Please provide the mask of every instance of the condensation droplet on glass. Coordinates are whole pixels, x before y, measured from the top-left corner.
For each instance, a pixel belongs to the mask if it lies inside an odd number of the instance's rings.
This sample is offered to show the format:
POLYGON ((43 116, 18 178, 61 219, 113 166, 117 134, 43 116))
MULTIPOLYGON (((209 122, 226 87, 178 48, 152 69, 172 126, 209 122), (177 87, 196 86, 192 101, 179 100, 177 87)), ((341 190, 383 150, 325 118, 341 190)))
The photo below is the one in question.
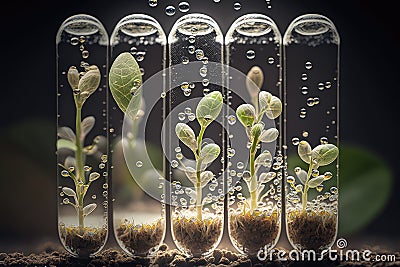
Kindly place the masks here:
POLYGON ((149 0, 148 3, 150 7, 156 7, 158 3, 158 1, 156 0, 149 0))
POLYGON ((177 168, 179 164, 176 160, 172 160, 171 163, 171 167, 173 168, 177 168))
POLYGON ((174 149, 176 153, 182 152, 181 151, 181 147, 177 147, 174 149))
POLYGON ((92 195, 91 197, 94 201, 97 197, 96 195, 92 195))
POLYGON ((330 81, 326 81, 325 84, 325 88, 327 89, 331 88, 331 82, 330 81))
POLYGON ((198 60, 202 60, 204 56, 204 51, 201 49, 197 49, 196 51, 195 49, 196 59, 198 60))
POLYGON ((204 77, 207 76, 207 70, 208 72, 207 67, 203 66, 204 67, 200 68, 200 72, 199 70, 200 76, 204 77))
POLYGON ((250 59, 251 60, 255 58, 255 51, 253 50, 248 50, 246 53, 247 60, 248 59, 250 59))
POLYGON ((304 82, 305 81, 309 78, 308 77, 306 73, 302 73, 301 78, 304 82))
POLYGON ((292 144, 296 146, 299 145, 300 140, 299 139, 298 137, 293 137, 292 140, 292 144))
POLYGON ((318 82, 318 89, 322 91, 323 89, 324 91, 325 87, 324 83, 320 82, 319 84, 318 82))
POLYGON ((244 163, 242 162, 238 162, 237 165, 238 170, 239 169, 243 169, 244 167, 244 163))
POLYGON ((190 82, 189 85, 189 89, 194 89, 195 88, 195 84, 192 82, 190 82))
POLYGON ((137 167, 139 168, 143 166, 143 162, 141 161, 137 161, 136 164, 137 167))
POLYGON ((269 57, 267 61, 269 65, 270 63, 270 65, 274 64, 274 58, 273 57, 269 57))
POLYGON ((108 189, 108 183, 104 183, 103 185, 103 189, 108 189))
POLYGON ((306 86, 302 86, 301 89, 301 93, 304 95, 308 93, 308 87, 306 86))
POLYGON ((208 57, 206 57, 204 56, 202 60, 203 64, 207 65, 209 62, 208 57))
POLYGON ((177 153, 176 156, 177 159, 180 160, 183 158, 183 154, 181 153, 177 153))
POLYGON ((70 41, 71 45, 75 45, 74 46, 78 45, 79 41, 80 40, 76 37, 72 37, 70 41))
POLYGON ((184 121, 185 119, 185 113, 181 112, 179 113, 178 114, 178 118, 180 121, 184 121))
POLYGON ((181 87, 182 90, 185 90, 189 88, 189 83, 187 82, 182 82, 181 87))
POLYGON ((305 63, 305 68, 309 70, 310 69, 312 68, 312 63, 309 61, 305 63))
POLYGON ((191 95, 191 91, 193 91, 191 89, 187 89, 183 91, 185 97, 186 96, 187 97, 191 95))
POLYGON ((188 37, 188 39, 189 43, 193 44, 194 43, 196 39, 195 36, 192 35, 188 37))
POLYGON ((189 54, 194 54, 195 52, 195 47, 193 45, 189 45, 191 46, 188 46, 188 50, 189 54))
POLYGON ((326 137, 321 137, 320 139, 320 143, 323 144, 328 144, 328 138, 326 137))
POLYGON ((239 10, 241 9, 241 4, 239 2, 235 2, 234 5, 234 10, 238 11, 239 10))
POLYGON ((176 10, 174 6, 170 5, 166 7, 165 11, 166 15, 171 16, 175 15, 176 10))
POLYGON ((194 113, 191 113, 186 116, 188 116, 188 120, 190 121, 194 121, 195 119, 196 118, 194 113))
POLYGON ((182 63, 186 65, 187 64, 189 63, 189 58, 185 56, 182 56, 181 61, 182 59, 182 63))
POLYGON ((320 101, 318 97, 315 97, 313 98, 314 104, 315 105, 319 104, 320 101))
POLYGON ((187 2, 180 2, 178 6, 179 10, 184 13, 188 12, 190 8, 190 4, 187 2))
POLYGON ((132 55, 135 55, 137 51, 137 48, 135 47, 131 47, 130 52, 132 55))
POLYGON ((206 88, 203 89, 203 94, 206 95, 210 92, 210 89, 206 88))
POLYGON ((86 58, 85 59, 89 57, 89 52, 87 50, 83 50, 85 51, 82 51, 82 58, 86 58))
POLYGON ((184 111, 186 113, 184 114, 188 114, 187 115, 191 113, 192 111, 190 107, 186 107, 184 111))
POLYGON ((208 86, 209 84, 209 80, 207 79, 203 79, 202 82, 203 87, 204 86, 208 86))
POLYGON ((234 115, 229 115, 228 117, 228 121, 229 125, 234 125, 236 122, 236 116, 234 115))
POLYGON ((228 148, 227 150, 227 154, 228 158, 232 158, 235 154, 236 153, 235 149, 231 148, 228 148))
POLYGON ((314 106, 314 98, 308 98, 307 101, 307 105, 311 107, 314 106))
POLYGON ((137 52, 136 55, 136 60, 139 62, 143 61, 146 53, 144 52, 137 52))
POLYGON ((165 98, 166 97, 166 93, 164 92, 162 92, 160 96, 161 98, 165 98))
POLYGON ((80 36, 79 38, 79 42, 82 43, 84 43, 86 41, 86 37, 84 36, 80 36))
POLYGON ((302 135, 304 138, 308 137, 309 133, 307 131, 303 131, 302 135))

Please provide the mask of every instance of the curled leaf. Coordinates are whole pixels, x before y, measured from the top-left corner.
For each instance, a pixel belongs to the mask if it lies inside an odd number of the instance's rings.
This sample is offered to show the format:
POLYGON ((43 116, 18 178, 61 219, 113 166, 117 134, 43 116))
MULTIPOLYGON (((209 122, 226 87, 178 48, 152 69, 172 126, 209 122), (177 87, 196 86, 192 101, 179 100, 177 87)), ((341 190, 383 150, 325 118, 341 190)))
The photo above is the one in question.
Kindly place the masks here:
POLYGON ((321 144, 323 145, 319 145, 312 150, 312 154, 311 156, 313 161, 315 161, 318 165, 319 166, 323 166, 327 165, 331 163, 337 158, 339 151, 337 147, 335 145, 331 144, 321 144))
POLYGON ((68 140, 64 139, 58 139, 57 142, 57 150, 64 149, 68 149, 74 151, 76 151, 77 147, 76 147, 75 143, 72 142, 68 140))
POLYGON ((272 96, 272 94, 268 92, 265 91, 261 91, 259 94, 259 100, 260 113, 264 113, 270 105, 271 100, 272 96))
POLYGON ((316 177, 309 180, 308 185, 310 188, 314 188, 320 185, 324 180, 324 176, 322 175, 320 175, 316 177))
POLYGON ((78 88, 80 91, 78 101, 78 102, 81 106, 89 96, 96 91, 100 84, 101 78, 101 74, 97 66, 93 65, 88 68, 90 69, 82 76, 82 77, 79 81, 78 88))
POLYGON ((279 98, 275 96, 272 96, 269 104, 265 112, 266 116, 270 119, 274 119, 278 117, 279 117, 282 112, 282 104, 279 98))
POLYGON ((259 177, 259 182, 262 183, 267 183, 269 182, 276 177, 276 173, 274 172, 270 172, 266 173, 262 173, 259 177))
POLYGON ((92 172, 89 176, 89 182, 92 182, 96 180, 100 177, 100 174, 96 172, 92 172))
POLYGON ((75 197, 76 195, 76 194, 73 189, 72 189, 68 187, 63 187, 62 190, 64 194, 68 196, 75 197))
POLYGON ((71 128, 67 127, 60 127, 58 130, 58 136, 63 139, 68 140, 74 143, 76 142, 76 138, 75 134, 71 128))
POLYGON ((251 127, 253 124, 256 117, 255 107, 250 104, 242 104, 237 108, 236 113, 237 117, 244 127, 251 127))
POLYGON ((256 159, 255 162, 255 166, 258 167, 263 166, 268 168, 271 167, 272 163, 272 156, 270 152, 266 150, 267 151, 262 152, 256 159))
POLYGON ((195 134, 191 127, 184 123, 178 123, 175 128, 175 131, 178 138, 187 146, 193 151, 196 151, 198 147, 197 141, 195 135, 195 134))
POLYGON ((268 143, 275 141, 278 137, 279 135, 279 131, 275 128, 271 128, 264 131, 263 131, 260 137, 260 141, 268 143))
POLYGON ((200 158, 203 164, 207 164, 212 162, 219 156, 220 152, 220 147, 216 144, 206 144, 201 150, 200 158))
POLYGON ((298 147, 298 154, 301 159, 305 162, 309 164, 310 164, 311 160, 311 148, 310 144, 306 141, 302 140, 304 141, 300 141, 298 147))
POLYGON ((86 216, 93 212, 97 206, 95 203, 90 203, 92 204, 89 204, 83 208, 83 215, 86 216))
POLYGON ((68 71, 67 76, 68 81, 72 89, 74 90, 78 89, 79 79, 79 73, 76 67, 75 66, 71 66, 68 71))
POLYGON ((82 139, 91 131, 94 126, 95 122, 95 118, 92 116, 88 116, 82 120, 81 127, 82 131, 81 138, 82 139))
POLYGON ((295 169, 295 173, 297 177, 303 185, 304 184, 305 184, 308 175, 307 172, 299 167, 296 167, 295 169))
POLYGON ((205 171, 200 174, 201 186, 202 187, 206 186, 209 182, 214 176, 214 174, 210 171, 205 171))
POLYGON ((217 91, 213 91, 202 98, 198 104, 196 110, 196 117, 199 123, 202 127, 207 127, 212 121, 216 119, 221 111, 223 102, 223 98, 221 93, 217 91))
POLYGON ((263 72, 261 68, 257 66, 253 66, 247 74, 246 81, 246 87, 251 97, 256 97, 262 86, 264 80, 264 76, 263 72))
POLYGON ((255 139, 253 140, 257 140, 257 143, 259 138, 259 137, 264 128, 264 125, 260 123, 258 123, 254 125, 251 129, 251 136, 255 139))

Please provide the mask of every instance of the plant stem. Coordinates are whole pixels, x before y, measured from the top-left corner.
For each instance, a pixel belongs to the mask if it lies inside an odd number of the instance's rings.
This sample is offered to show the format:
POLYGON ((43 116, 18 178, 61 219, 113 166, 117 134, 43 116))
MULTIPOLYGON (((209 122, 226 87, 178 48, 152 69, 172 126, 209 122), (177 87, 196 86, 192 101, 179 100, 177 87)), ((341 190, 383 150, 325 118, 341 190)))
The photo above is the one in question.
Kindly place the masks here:
POLYGON ((250 194, 251 198, 250 209, 252 213, 256 208, 257 206, 257 178, 255 172, 255 157, 257 148, 257 144, 258 140, 255 138, 252 143, 249 156, 250 158, 250 173, 251 177, 250 184, 250 194))
POLYGON ((79 228, 81 231, 84 227, 83 202, 84 194, 82 185, 85 181, 84 172, 83 155, 82 151, 83 151, 82 145, 81 134, 81 107, 76 106, 76 149, 75 154, 77 173, 76 185, 76 190, 78 201, 78 208, 79 228))
POLYGON ((304 212, 306 210, 307 200, 307 195, 309 187, 308 184, 312 172, 313 166, 312 162, 310 162, 310 163, 307 175, 307 179, 305 183, 304 189, 302 193, 302 211, 304 212))
POLYGON ((201 147, 202 141, 205 130, 205 127, 201 126, 197 142, 198 144, 198 149, 196 159, 196 179, 197 177, 196 186, 196 204, 197 218, 198 220, 202 220, 202 198, 201 177, 201 159, 200 161, 201 147))

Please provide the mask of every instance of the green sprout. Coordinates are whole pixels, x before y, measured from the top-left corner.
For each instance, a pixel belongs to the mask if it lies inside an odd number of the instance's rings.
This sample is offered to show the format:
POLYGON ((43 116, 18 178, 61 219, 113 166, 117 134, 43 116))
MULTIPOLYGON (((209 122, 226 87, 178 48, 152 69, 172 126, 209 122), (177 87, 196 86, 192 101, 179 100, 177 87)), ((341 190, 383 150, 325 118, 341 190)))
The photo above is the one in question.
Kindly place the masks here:
POLYGON ((216 144, 208 144, 202 147, 203 136, 208 125, 217 118, 222 108, 223 100, 222 93, 215 91, 208 94, 201 99, 196 109, 196 117, 200 127, 200 131, 197 137, 191 127, 184 123, 178 123, 176 126, 175 131, 178 138, 189 148, 190 148, 194 155, 196 163, 196 169, 184 166, 186 176, 194 186, 196 190, 196 201, 197 219, 202 221, 202 188, 207 185, 210 180, 214 177, 214 174, 210 171, 205 170, 208 164, 212 163, 220 154, 220 147, 216 144))
POLYGON ((339 150, 335 145, 327 143, 321 144, 312 149, 309 143, 303 140, 298 145, 298 155, 305 163, 309 164, 308 172, 307 172, 299 167, 294 168, 295 173, 301 184, 295 185, 295 179, 292 177, 288 177, 287 181, 294 190, 298 193, 302 193, 302 209, 304 213, 307 203, 307 193, 310 188, 315 188, 319 192, 321 192, 323 188, 323 182, 332 178, 332 172, 326 172, 322 175, 319 174, 318 167, 325 166, 331 164, 338 156, 339 150))
POLYGON ((261 193, 267 183, 277 176, 275 172, 262 173, 258 178, 257 173, 261 166, 271 167, 272 157, 271 153, 267 150, 263 152, 256 158, 256 154, 261 142, 270 143, 276 140, 279 135, 279 131, 275 128, 264 129, 264 124, 262 121, 264 114, 268 118, 273 120, 280 116, 282 109, 282 104, 279 98, 266 91, 260 91, 263 81, 263 71, 258 67, 254 65, 247 75, 246 85, 251 98, 252 104, 243 104, 238 107, 236 111, 237 118, 245 128, 250 142, 249 161, 249 166, 250 172, 247 171, 242 174, 250 193, 250 205, 242 196, 242 200, 249 208, 252 213, 257 207, 257 202, 263 200, 268 194, 268 192, 263 195, 261 193))
POLYGON ((74 199, 73 203, 66 197, 62 203, 72 205, 77 212, 79 220, 79 228, 81 232, 84 228, 84 218, 95 210, 97 204, 93 203, 84 206, 84 200, 91 183, 98 179, 101 175, 97 172, 91 172, 91 166, 85 166, 85 160, 87 155, 93 155, 97 150, 97 144, 102 138, 99 136, 95 138, 92 145, 84 147, 85 138, 94 126, 95 120, 94 116, 89 116, 83 119, 81 117, 83 105, 90 95, 96 91, 99 86, 101 78, 101 74, 97 66, 93 65, 86 69, 86 72, 80 74, 74 65, 69 68, 67 76, 69 84, 72 88, 76 111, 76 117, 75 121, 76 133, 69 127, 63 127, 59 128, 58 133, 59 138, 57 142, 57 150, 66 149, 74 151, 75 157, 69 156, 65 159, 64 164, 59 164, 63 169, 60 174, 64 177, 70 177, 73 181, 75 186, 75 190, 68 187, 63 187, 62 191, 65 195, 74 199))

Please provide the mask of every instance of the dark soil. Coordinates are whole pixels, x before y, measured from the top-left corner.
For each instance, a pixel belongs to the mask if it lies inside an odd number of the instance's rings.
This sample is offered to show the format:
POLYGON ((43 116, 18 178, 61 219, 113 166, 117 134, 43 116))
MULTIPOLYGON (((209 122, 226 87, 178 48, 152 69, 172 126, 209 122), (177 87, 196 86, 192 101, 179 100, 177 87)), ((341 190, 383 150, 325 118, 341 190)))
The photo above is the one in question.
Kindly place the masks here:
POLYGON ((163 236, 163 224, 161 219, 156 222, 152 224, 146 224, 139 226, 141 227, 136 226, 131 223, 122 223, 119 228, 116 229, 117 236, 119 240, 123 243, 126 249, 134 255, 146 255, 151 249, 156 247, 161 243, 163 236))
POLYGON ((243 247, 243 251, 249 255, 256 255, 260 249, 266 246, 268 248, 272 246, 277 237, 279 233, 279 216, 275 214, 271 216, 249 212, 244 213, 236 214, 231 215, 230 220, 230 233, 233 240, 238 246, 243 247))
POLYGON ((336 216, 330 213, 324 212, 293 212, 288 215, 288 224, 287 222, 289 238, 292 240, 293 244, 299 245, 298 249, 304 250, 304 249, 320 251, 330 246, 335 239, 336 231, 337 220, 336 216))
POLYGON ((221 234, 222 228, 222 221, 218 218, 209 218, 201 220, 194 218, 177 217, 173 219, 173 229, 175 238, 180 245, 192 255, 197 256, 203 255, 210 251, 216 243, 221 234))
POLYGON ((60 236, 61 240, 65 246, 67 248, 73 253, 80 257, 87 257, 96 252, 105 244, 107 232, 107 229, 100 227, 86 227, 82 229, 75 226, 71 226, 67 227, 63 225, 60 225, 60 236))

